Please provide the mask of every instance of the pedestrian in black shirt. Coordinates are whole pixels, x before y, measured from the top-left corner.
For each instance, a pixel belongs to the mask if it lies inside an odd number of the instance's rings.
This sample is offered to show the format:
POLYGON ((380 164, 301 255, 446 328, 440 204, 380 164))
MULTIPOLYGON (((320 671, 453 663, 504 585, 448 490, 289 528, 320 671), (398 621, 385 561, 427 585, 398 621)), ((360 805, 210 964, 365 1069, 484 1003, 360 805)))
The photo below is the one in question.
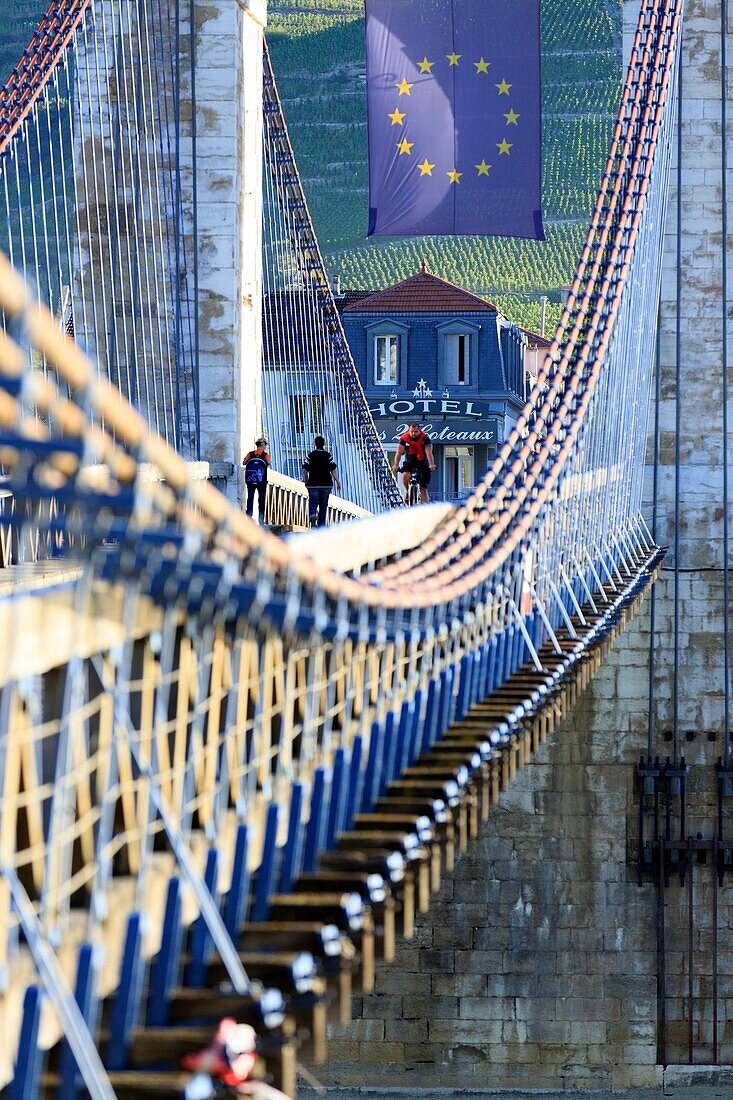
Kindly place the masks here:
POLYGON ((267 450, 267 440, 261 437, 256 440, 255 449, 247 453, 243 460, 243 464, 245 468, 245 482, 247 489, 246 514, 252 518, 255 492, 258 496, 258 505, 260 526, 264 524, 265 520, 268 469, 270 465, 270 456, 267 450))
POLYGON ((314 449, 308 455, 303 464, 304 481, 308 488, 310 525, 319 527, 325 525, 329 497, 334 484, 338 492, 341 492, 341 484, 336 464, 331 454, 325 448, 325 440, 321 435, 314 438, 314 449))

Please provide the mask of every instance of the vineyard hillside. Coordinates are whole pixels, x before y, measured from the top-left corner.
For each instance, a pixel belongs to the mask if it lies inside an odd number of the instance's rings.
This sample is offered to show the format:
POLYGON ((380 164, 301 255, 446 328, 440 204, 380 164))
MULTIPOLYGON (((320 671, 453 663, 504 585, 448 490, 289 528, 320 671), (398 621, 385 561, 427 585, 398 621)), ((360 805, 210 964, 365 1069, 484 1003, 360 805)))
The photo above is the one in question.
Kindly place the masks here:
POLYGON ((547 242, 475 237, 365 238, 368 206, 363 0, 270 0, 268 36, 275 72, 300 172, 327 267, 349 289, 376 289, 415 273, 424 258, 433 272, 492 300, 516 322, 536 330, 540 322, 542 294, 550 296, 549 322, 560 316, 561 288, 572 279, 605 163, 620 94, 621 76, 621 0, 542 0, 543 80, 543 202, 547 242))
MULTIPOLYGON (((475 237, 365 238, 368 205, 363 0, 270 0, 268 36, 278 83, 307 197, 330 275, 339 275, 344 288, 376 289, 416 272, 424 258, 432 271, 496 302, 511 318, 531 329, 539 327, 542 294, 550 296, 550 323, 560 314, 561 287, 571 281, 608 149, 620 91, 621 71, 621 0, 542 0, 543 74, 543 200, 547 242, 475 237)), ((45 0, 0 0, 0 83, 4 83, 46 8, 45 0)))

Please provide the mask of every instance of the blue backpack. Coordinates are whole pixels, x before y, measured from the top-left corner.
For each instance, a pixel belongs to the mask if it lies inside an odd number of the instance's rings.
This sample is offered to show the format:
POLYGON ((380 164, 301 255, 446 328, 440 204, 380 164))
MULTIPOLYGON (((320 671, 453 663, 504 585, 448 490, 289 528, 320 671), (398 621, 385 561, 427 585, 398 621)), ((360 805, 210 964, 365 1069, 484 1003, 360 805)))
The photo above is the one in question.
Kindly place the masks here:
POLYGON ((248 485, 260 485, 264 483, 266 475, 267 466, 266 462, 262 456, 251 454, 245 459, 245 483, 248 485))

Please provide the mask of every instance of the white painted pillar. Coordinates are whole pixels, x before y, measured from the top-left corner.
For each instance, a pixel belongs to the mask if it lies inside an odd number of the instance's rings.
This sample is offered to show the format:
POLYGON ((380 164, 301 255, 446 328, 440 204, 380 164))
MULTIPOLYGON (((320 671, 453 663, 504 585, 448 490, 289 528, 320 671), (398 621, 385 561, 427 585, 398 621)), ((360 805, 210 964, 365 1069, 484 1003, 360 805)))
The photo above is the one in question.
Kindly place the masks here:
POLYGON ((227 484, 228 495, 236 500, 240 495, 242 455, 251 447, 260 427, 262 342, 261 330, 262 120, 262 54, 267 0, 195 0, 197 190, 199 285, 199 351, 201 458, 206 461, 233 463, 236 476, 227 484))

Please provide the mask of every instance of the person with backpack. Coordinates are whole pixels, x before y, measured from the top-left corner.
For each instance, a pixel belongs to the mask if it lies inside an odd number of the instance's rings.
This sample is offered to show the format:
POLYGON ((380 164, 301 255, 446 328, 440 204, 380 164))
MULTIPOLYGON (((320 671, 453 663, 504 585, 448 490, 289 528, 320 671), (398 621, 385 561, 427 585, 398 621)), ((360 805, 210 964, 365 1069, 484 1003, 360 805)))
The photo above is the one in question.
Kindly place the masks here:
POLYGON ((270 456, 267 450, 267 440, 260 436, 255 443, 255 449, 247 453, 242 461, 245 468, 245 482, 247 489, 246 514, 252 518, 255 492, 258 496, 259 525, 264 525, 266 503, 268 470, 270 465, 270 456))
POLYGON ((320 527, 325 525, 329 497, 334 484, 338 492, 341 492, 341 484, 336 464, 331 453, 326 450, 324 437, 319 435, 314 438, 314 448, 305 459, 303 465, 304 481, 308 489, 310 525, 320 527))

